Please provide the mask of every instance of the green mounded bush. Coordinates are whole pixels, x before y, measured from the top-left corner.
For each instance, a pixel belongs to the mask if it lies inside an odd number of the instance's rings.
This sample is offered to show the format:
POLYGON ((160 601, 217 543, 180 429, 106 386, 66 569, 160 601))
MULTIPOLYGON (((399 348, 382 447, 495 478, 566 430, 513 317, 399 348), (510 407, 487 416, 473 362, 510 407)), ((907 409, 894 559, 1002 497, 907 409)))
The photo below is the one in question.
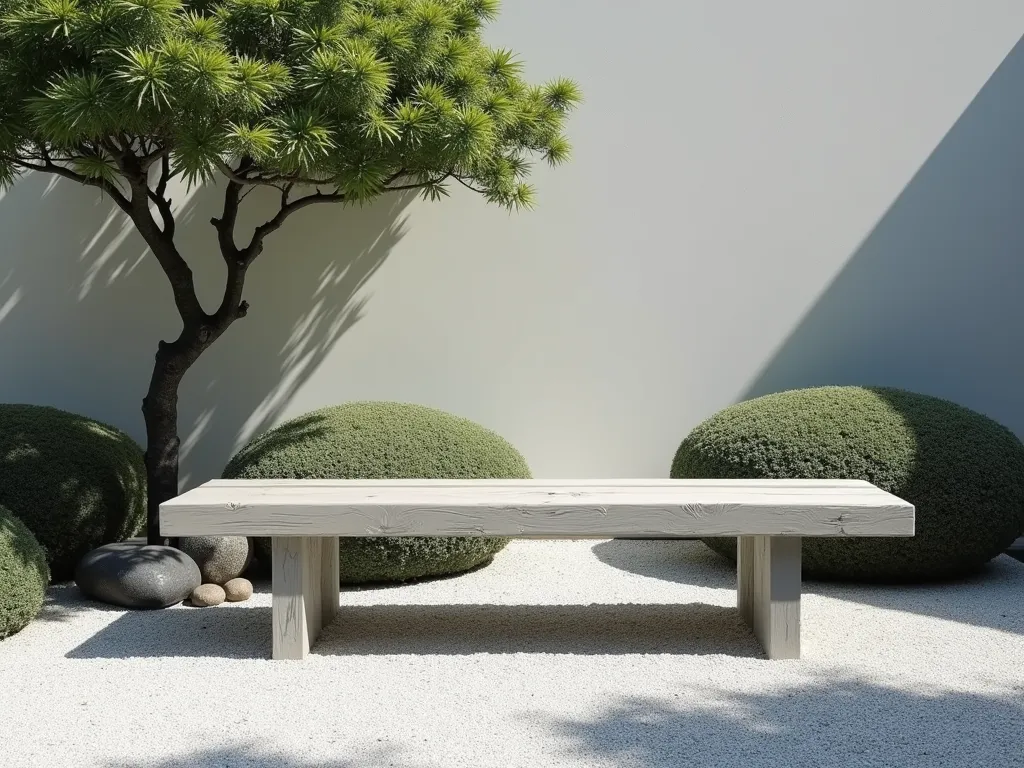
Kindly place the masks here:
MULTIPOLYGON (((431 408, 410 404, 382 402, 354 402, 311 412, 277 427, 250 442, 228 463, 222 477, 244 479, 511 479, 531 477, 527 463, 512 445, 495 433, 471 421, 431 408)), ((487 562, 510 541, 500 537, 341 537, 340 542, 341 583, 400 582, 418 578, 459 573, 487 562)), ((269 562, 269 539, 256 538, 254 549, 263 564, 269 562)))
POLYGON ((42 607, 49 576, 45 551, 27 527, 9 511, 0 506, 0 640, 18 632, 34 619, 42 607))
POLYGON ((71 578, 80 557, 95 547, 134 536, 144 523, 146 512, 146 477, 142 450, 130 437, 115 428, 88 418, 47 406, 0 404, 0 503, 25 523, 46 550, 52 578, 57 582, 71 578))
MULTIPOLYGON (((946 400, 895 389, 832 386, 788 391, 756 398, 725 409, 696 427, 681 443, 671 466, 672 478, 779 478, 864 479, 916 505, 915 537, 803 538, 803 572, 809 578, 878 582, 903 582, 953 578, 970 574, 1007 549, 1024 527, 1024 445, 1009 430, 989 418, 946 400)), ((736 538, 703 539, 714 550, 735 560, 736 538)))

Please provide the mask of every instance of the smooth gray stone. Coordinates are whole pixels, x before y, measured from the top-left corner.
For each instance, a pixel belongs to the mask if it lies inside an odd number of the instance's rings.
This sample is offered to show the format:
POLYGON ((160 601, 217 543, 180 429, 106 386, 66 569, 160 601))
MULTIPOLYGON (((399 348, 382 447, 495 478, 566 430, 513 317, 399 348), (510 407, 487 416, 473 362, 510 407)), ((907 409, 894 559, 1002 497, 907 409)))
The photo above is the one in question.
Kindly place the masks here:
POLYGON ((200 568, 203 583, 222 585, 242 574, 251 561, 252 547, 249 538, 244 536, 198 536, 178 538, 177 547, 191 557, 200 568))
POLYGON ((85 595, 99 601, 128 608, 146 609, 167 607, 181 602, 190 596, 193 590, 201 584, 200 568, 187 554, 175 548, 136 542, 121 542, 101 546, 86 554, 76 567, 75 582, 85 595))
POLYGON ((1007 554, 1016 559, 1024 563, 1024 537, 1020 537, 1013 543, 1007 551, 1007 554))

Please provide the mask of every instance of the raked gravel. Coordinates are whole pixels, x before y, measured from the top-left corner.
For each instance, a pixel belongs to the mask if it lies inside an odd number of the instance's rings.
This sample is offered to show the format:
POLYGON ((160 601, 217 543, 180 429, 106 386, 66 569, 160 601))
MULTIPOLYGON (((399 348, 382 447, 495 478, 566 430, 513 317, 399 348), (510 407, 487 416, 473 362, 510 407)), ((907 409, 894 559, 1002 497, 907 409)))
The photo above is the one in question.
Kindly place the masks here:
POLYGON ((270 594, 267 583, 247 602, 202 609, 180 606, 160 611, 126 612, 83 601, 74 585, 52 587, 42 617, 19 634, 0 643, 0 765, 4 768, 113 766, 327 768, 425 768, 775 766, 1024 767, 1024 564, 1001 555, 983 576, 955 584, 893 588, 804 584, 802 661, 767 661, 736 612, 734 570, 697 541, 516 541, 485 567, 461 576, 406 586, 342 591, 343 610, 303 663, 270 661, 270 594))

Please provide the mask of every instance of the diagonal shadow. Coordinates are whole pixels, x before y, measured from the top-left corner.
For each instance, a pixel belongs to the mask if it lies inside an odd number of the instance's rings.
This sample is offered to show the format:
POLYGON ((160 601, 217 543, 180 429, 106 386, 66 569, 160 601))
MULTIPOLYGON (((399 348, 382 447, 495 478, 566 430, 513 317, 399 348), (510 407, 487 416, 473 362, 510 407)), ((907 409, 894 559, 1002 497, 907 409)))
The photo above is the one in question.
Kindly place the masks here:
POLYGON ((548 718, 548 728, 572 741, 571 754, 587 764, 643 766, 647 768, 676 768, 682 765, 698 765, 710 768, 801 766, 828 768, 974 766, 1021 765, 1019 734, 1024 715, 1024 687, 1004 695, 961 692, 930 693, 886 687, 864 678, 831 670, 811 677, 799 686, 759 686, 754 690, 728 691, 709 685, 680 683, 672 703, 651 697, 620 700, 592 719, 548 718))
MULTIPOLYGON (((863 585, 804 581, 803 592, 893 610, 917 614, 1016 634, 1024 635, 1024 614, 1018 608, 1019 596, 1024 590, 1024 565, 1007 556, 999 556, 980 573, 972 577, 953 581, 916 585, 863 585)), ((607 565, 632 573, 656 579, 706 588, 736 590, 735 564, 698 541, 629 541, 615 539, 596 544, 591 548, 596 557, 607 565)))
POLYGON ((787 389, 821 385, 886 385, 943 397, 990 414, 1019 434, 1024 434, 1024 416, 1018 384, 1024 374, 1024 358, 1015 352, 1024 346, 1024 306, 1019 299, 1019 287, 1024 281, 1024 218, 1018 214, 1024 197, 1024 159, 1020 138, 1024 133, 1024 101, 1017 97, 1024 85, 1024 38, 1017 43, 824 292, 741 395, 739 401, 787 389))
MULTIPOLYGON (((1013 48, 823 293, 736 401, 742 401, 778 391, 822 385, 891 386, 945 398, 990 415, 1019 435, 1024 435, 1024 415, 1017 383, 1024 374, 1024 360, 1013 351, 1024 347, 1024 309, 1017 290, 1024 280, 1024 217, 1015 214, 1024 198, 1024 154, 1020 150, 1020 136, 1024 134, 1024 101, 1016 97, 1024 83, 1024 37, 1013 48)), ((1011 558, 999 556, 974 577, 941 584, 898 587, 808 584, 805 590, 858 602, 1023 634, 1020 612, 993 604, 989 591, 1020 589, 1024 573, 1011 558)), ((609 564, 671 580, 688 579, 689 569, 672 566, 673 556, 703 563, 712 555, 698 552, 701 545, 656 550, 655 560, 639 558, 612 542, 595 546, 595 554, 609 564)), ((722 559, 719 586, 735 582, 731 566, 722 559)))

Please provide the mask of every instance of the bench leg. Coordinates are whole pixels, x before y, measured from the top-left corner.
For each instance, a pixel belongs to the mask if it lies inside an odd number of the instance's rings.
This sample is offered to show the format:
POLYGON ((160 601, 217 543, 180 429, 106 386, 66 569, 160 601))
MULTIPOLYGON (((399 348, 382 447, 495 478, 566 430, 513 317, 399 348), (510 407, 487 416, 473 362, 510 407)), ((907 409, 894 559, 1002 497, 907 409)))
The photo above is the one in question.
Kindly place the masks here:
POLYGON ((323 545, 319 537, 275 536, 272 540, 272 624, 273 635, 272 658, 277 659, 304 659, 320 632, 323 620, 322 575, 323 545))
POLYGON ((740 613, 745 622, 752 627, 756 636, 770 659, 798 659, 800 655, 801 538, 797 536, 741 536, 738 540, 738 604, 740 613))
POLYGON ((336 616, 339 610, 340 586, 339 537, 322 537, 320 541, 322 549, 321 577, 322 621, 323 626, 327 626, 336 616))

